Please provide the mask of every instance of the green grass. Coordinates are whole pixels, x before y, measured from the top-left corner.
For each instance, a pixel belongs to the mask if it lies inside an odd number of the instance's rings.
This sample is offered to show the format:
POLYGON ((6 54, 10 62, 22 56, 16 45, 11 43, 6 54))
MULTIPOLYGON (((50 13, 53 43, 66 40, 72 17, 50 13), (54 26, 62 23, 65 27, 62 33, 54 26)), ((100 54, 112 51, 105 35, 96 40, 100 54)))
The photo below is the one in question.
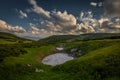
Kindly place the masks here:
POLYGON ((40 61, 38 63, 37 59, 41 58, 42 58, 46 55, 50 54, 54 49, 54 46, 50 45, 48 46, 44 46, 36 48, 28 48, 26 49, 28 53, 27 53, 23 55, 22 54, 18 57, 9 57, 5 59, 3 63, 10 64, 14 64, 18 63, 22 64, 20 63, 25 64, 38 64, 40 61), (39 58, 37 58, 37 57, 38 57, 39 58))
POLYGON ((76 41, 69 43, 65 44, 66 46, 65 45, 65 50, 66 52, 71 53, 70 50, 74 48, 78 48, 76 49, 81 50, 81 54, 84 55, 85 55, 85 54, 98 49, 110 46, 111 45, 118 43, 120 43, 120 39, 116 39, 114 40, 110 39, 106 39, 104 40, 96 40, 82 41, 76 41))
POLYGON ((28 53, 22 55, 22 54, 17 57, 6 57, 2 63, 0 63, 0 80, 120 80, 119 74, 120 74, 119 69, 120 71, 120 40, 113 40, 107 39, 109 40, 99 40, 81 41, 77 41, 70 43, 64 43, 66 48, 66 50, 68 50, 72 48, 77 48, 81 50, 84 55, 73 60, 57 66, 53 67, 46 65, 42 64, 41 61, 42 58, 50 54, 54 53, 55 48, 56 44, 54 44, 44 45, 40 47, 26 48, 26 49, 28 53), (45 71, 43 72, 35 72, 36 68, 43 70, 45 71))
MULTIPOLYGON (((3 77, 3 80, 6 80, 6 77, 7 76, 9 77, 8 78, 7 80, 20 80, 22 79, 24 80, 35 79, 32 77, 36 76, 36 78, 41 76, 38 75, 41 73, 36 73, 35 70, 36 68, 41 69, 45 71, 48 71, 51 67, 49 66, 47 66, 41 63, 40 59, 47 55, 51 54, 54 50, 55 47, 52 45, 47 45, 49 46, 44 46, 37 48, 29 48, 25 49, 29 52, 27 54, 21 55, 18 57, 9 57, 4 60, 0 65, 0 72, 2 76, 0 76, 1 79, 0 80, 2 80, 3 77), (31 65, 30 67, 27 65, 31 65), (5 77, 4 75, 5 75, 6 75, 5 77), (21 75, 23 76, 20 76, 21 75)), ((47 72, 43 73, 45 74, 47 72)), ((39 79, 40 78, 36 79, 39 80, 39 79)), ((49 73, 48 75, 50 75, 49 73)))
POLYGON ((25 43, 29 43, 33 41, 31 40, 25 39, 17 36, 13 34, 2 32, 0 32, 0 44, 9 44, 22 43, 20 42, 25 43))
POLYGON ((56 66, 54 70, 54 67, 53 70, 58 71, 65 72, 63 73, 70 74, 69 76, 71 76, 70 78, 74 80, 105 80, 103 79, 107 80, 107 78, 111 78, 111 80, 116 80, 120 79, 120 78, 115 78, 116 76, 119 77, 120 71, 119 73, 120 67, 120 53, 119 46, 120 48, 120 43, 117 43, 110 46, 106 47, 105 47, 92 51, 81 57, 68 62, 62 65, 58 66, 56 66), (76 75, 74 76, 71 75, 76 75))
POLYGON ((4 41, 6 40, 0 39, 0 44, 15 44, 16 42, 4 41))

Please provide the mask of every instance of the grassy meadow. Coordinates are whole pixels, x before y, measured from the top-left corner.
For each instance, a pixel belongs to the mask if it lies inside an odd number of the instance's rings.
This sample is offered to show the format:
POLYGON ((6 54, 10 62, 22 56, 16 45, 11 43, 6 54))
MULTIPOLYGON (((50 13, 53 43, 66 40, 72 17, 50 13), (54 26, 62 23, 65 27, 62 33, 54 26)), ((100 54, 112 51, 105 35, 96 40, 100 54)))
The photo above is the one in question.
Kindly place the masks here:
POLYGON ((5 42, 4 41, 2 42, 2 39, 0 39, 0 80, 120 80, 120 55, 120 39, 110 39, 92 40, 88 40, 84 41, 80 40, 73 40, 71 41, 69 40, 65 42, 49 43, 29 41, 29 39, 26 43, 26 40, 22 40, 22 44, 21 42, 17 42, 20 40, 16 40, 14 44, 12 43, 11 45, 11 41, 5 42), (71 55, 74 55, 76 58, 63 64, 55 66, 54 67, 41 63, 41 60, 46 56, 52 54, 56 52, 56 51, 55 47, 60 45, 64 45, 65 48, 64 48, 63 52, 66 52, 71 55), (73 49, 75 49, 74 51, 70 51, 73 49), (1 44, 3 43, 4 42, 4 44, 1 44))

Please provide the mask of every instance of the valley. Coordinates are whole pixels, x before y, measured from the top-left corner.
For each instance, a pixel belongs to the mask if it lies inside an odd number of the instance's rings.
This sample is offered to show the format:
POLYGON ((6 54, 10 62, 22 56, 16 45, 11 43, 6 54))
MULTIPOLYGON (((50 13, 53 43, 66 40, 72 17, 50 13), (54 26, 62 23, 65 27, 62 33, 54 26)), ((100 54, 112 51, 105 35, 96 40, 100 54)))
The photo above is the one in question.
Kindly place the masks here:
MULTIPOLYGON (((109 38, 99 39, 92 40, 94 39, 82 40, 77 40, 73 38, 71 39, 65 40, 61 42, 62 41, 54 41, 54 42, 49 40, 49 42, 27 40, 27 42, 26 43, 26 39, 22 39, 22 42, 17 42, 21 39, 17 39, 14 44, 13 42, 13 40, 11 45, 11 41, 5 42, 2 44, 4 42, 0 42, 0 80, 119 80, 120 78, 119 76, 120 72, 119 73, 120 67, 120 39, 118 38, 113 39, 109 38), (64 47, 64 49, 59 52, 66 53, 71 56, 75 57, 75 58, 66 62, 65 63, 54 66, 47 65, 42 63, 42 60, 47 56, 57 53, 56 47, 63 45, 64 47)), ((1 39, 5 41, 5 39, 4 38, 0 38, 1 39)))

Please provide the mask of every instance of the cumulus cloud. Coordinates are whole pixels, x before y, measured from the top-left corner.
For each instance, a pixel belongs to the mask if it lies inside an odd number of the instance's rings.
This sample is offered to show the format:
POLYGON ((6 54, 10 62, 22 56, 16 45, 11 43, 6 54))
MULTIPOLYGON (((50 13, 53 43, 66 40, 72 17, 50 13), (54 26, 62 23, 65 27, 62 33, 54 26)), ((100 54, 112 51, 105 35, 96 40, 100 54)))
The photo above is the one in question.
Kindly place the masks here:
POLYGON ((36 26, 30 26, 30 27, 27 33, 29 33, 29 36, 34 36, 43 38, 46 37, 57 34, 56 32, 46 29, 40 28, 36 26))
POLYGON ((95 31, 93 27, 91 26, 89 26, 85 24, 81 23, 82 24, 77 24, 76 26, 76 30, 79 34, 79 32, 82 33, 94 33, 95 31))
POLYGON ((27 31, 22 27, 18 26, 12 26, 4 21, 2 20, 0 20, 0 31, 7 32, 15 32, 22 33, 27 31))
POLYGON ((102 7, 103 6, 103 2, 97 2, 99 3, 93 2, 91 2, 90 5, 94 7, 102 7))
POLYGON ((76 25, 76 28, 78 32, 83 33, 94 33, 97 31, 95 29, 98 23, 97 22, 97 21, 93 16, 92 12, 90 11, 86 12, 81 12, 80 15, 79 19, 80 23, 76 25))
POLYGON ((21 19, 26 18, 28 17, 26 13, 24 13, 21 9, 19 12, 19 16, 21 19))
POLYGON ((52 17, 56 22, 57 23, 62 26, 69 27, 76 25, 76 19, 72 14, 68 14, 67 11, 64 11, 63 13, 59 11, 58 12, 54 11, 53 10, 52 17))
POLYGON ((110 21, 104 21, 102 24, 103 29, 104 28, 115 29, 120 29, 120 24, 117 24, 110 21))
POLYGON ((45 26, 44 30, 45 29, 52 31, 56 31, 54 32, 58 31, 58 32, 62 31, 63 28, 61 26, 50 21, 47 21, 47 20, 43 22, 43 26, 45 26))
POLYGON ((89 12, 81 12, 80 17, 79 19, 81 23, 79 24, 77 24, 77 31, 79 31, 83 33, 92 33, 90 32, 94 33, 95 31, 95 33, 100 32, 98 33, 105 32, 103 33, 109 32, 107 33, 116 32, 114 31, 119 32, 120 32, 120 19, 119 18, 115 18, 115 21, 112 21, 112 18, 102 17, 99 19, 95 19, 91 11, 87 11, 89 12))
POLYGON ((102 18, 98 20, 100 28, 104 25, 101 25, 105 22, 108 22, 110 20, 107 18, 102 18))
MULTIPOLYGON (((42 7, 38 6, 36 1, 34 0, 29 0, 29 3, 34 7, 30 9, 32 10, 32 11, 38 14, 40 14, 44 16, 45 17, 50 18, 50 12, 43 9, 42 7)), ((30 10, 29 11, 30 13, 30 10)))
POLYGON ((120 33, 120 25, 118 21, 120 19, 116 18, 117 21, 113 22, 115 21, 111 21, 113 20, 109 18, 102 18, 98 20, 99 26, 98 31, 99 29, 100 34, 101 32, 108 33, 120 33))
POLYGON ((69 31, 74 28, 75 28, 77 21, 75 17, 76 16, 71 15, 73 14, 68 14, 67 11, 62 12, 60 11, 53 11, 49 14, 51 14, 51 18, 47 19, 43 19, 40 23, 42 28, 45 29, 50 30, 48 31, 59 32, 65 32, 69 31))
POLYGON ((98 6, 97 5, 97 3, 95 2, 91 2, 90 5, 94 7, 98 6))
POLYGON ((81 20, 79 21, 85 25, 89 26, 95 24, 97 21, 93 16, 92 12, 90 11, 86 12, 81 12, 79 20, 81 20))
POLYGON ((98 5, 100 7, 104 6, 103 5, 103 2, 99 2, 98 5))
POLYGON ((27 29, 22 28, 24 27, 18 26, 13 26, 2 20, 0 20, 0 31, 3 32, 12 33, 18 36, 23 37, 27 36, 36 37, 46 37, 54 34, 51 32, 49 32, 44 29, 40 29, 33 24, 30 24, 30 27, 27 29))
MULTIPOLYGON (((102 33, 109 32, 120 32, 120 19, 118 18, 116 18, 114 22, 109 18, 102 17, 99 19, 94 18, 94 13, 93 15, 92 11, 85 12, 81 12, 79 18, 77 18, 72 14, 71 14, 66 11, 63 12, 54 10, 50 12, 43 9, 42 7, 38 6, 36 1, 34 0, 29 0, 29 2, 32 6, 32 8, 28 9, 28 12, 32 12, 31 11, 43 16, 45 16, 43 17, 42 16, 42 21, 39 22, 39 25, 37 25, 31 24, 29 30, 26 32, 28 33, 35 36, 39 36, 46 37, 51 35, 55 35, 70 34, 78 34, 91 33, 95 33, 100 32, 98 33, 104 32, 102 33), (46 17, 48 18, 43 18, 45 17, 46 17)), ((103 3, 101 2, 98 3, 92 2, 91 3, 92 6, 96 6, 100 7, 103 6, 103 3)))
POLYGON ((104 5, 105 10, 107 15, 114 17, 120 17, 120 0, 105 0, 104 5))
POLYGON ((59 31, 64 30, 62 31, 68 30, 72 28, 74 28, 75 24, 76 26, 77 21, 74 15, 66 13, 68 12, 66 11, 63 12, 59 11, 55 11, 55 10, 51 12, 44 10, 42 7, 38 6, 36 1, 34 0, 29 0, 29 3, 34 7, 31 9, 32 8, 28 9, 27 12, 29 10, 30 13, 30 10, 30 9, 36 13, 38 13, 38 14, 43 16, 48 18, 44 18, 43 17, 42 22, 39 22, 43 24, 41 25, 46 27, 43 28, 48 29, 52 30, 53 28, 53 31, 59 31))

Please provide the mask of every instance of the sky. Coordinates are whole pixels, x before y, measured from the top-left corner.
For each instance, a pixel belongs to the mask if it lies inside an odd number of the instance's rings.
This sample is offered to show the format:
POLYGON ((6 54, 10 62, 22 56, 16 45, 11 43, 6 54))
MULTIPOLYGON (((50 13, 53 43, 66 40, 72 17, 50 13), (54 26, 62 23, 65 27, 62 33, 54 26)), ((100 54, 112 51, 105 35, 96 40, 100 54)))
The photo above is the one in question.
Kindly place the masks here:
POLYGON ((120 0, 1 0, 0 3, 0 31, 2 32, 6 32, 15 34, 21 37, 27 37, 25 36, 33 37, 37 37, 42 38, 47 37, 53 35, 76 35, 88 33, 120 33, 120 9, 119 11, 120 4, 120 0))

